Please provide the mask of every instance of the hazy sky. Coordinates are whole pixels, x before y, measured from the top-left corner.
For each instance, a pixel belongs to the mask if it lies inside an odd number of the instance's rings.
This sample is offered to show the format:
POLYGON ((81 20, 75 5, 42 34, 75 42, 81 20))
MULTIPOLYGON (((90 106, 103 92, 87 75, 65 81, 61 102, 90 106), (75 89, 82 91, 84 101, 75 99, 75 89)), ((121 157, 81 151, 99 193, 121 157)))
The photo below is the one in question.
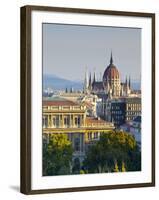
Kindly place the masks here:
POLYGON ((102 77, 105 69, 109 64, 110 60, 111 49, 112 50, 114 63, 118 69, 122 80, 127 76, 131 75, 131 79, 140 79, 141 63, 141 29, 131 28, 127 28, 87 26, 70 25, 50 24, 43 24, 43 74, 53 74, 66 79, 73 80, 83 80, 86 67, 88 68, 88 72, 92 72, 93 75, 95 69, 98 79, 101 73, 102 77))

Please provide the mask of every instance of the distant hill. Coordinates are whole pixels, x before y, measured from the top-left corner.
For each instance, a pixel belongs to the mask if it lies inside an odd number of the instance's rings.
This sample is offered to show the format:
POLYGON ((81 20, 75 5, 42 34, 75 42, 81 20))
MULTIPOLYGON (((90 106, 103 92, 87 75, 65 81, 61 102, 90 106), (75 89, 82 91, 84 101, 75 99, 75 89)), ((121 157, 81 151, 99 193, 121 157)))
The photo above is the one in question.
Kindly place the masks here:
POLYGON ((136 90, 140 90, 141 88, 141 83, 139 81, 135 81, 131 83, 132 87, 132 89, 136 90))
MULTIPOLYGON (((43 89, 52 88, 54 90, 65 90, 67 87, 68 91, 71 87, 72 88, 75 90, 81 90, 83 87, 83 83, 79 81, 75 82, 77 81, 66 80, 68 79, 61 78, 55 75, 43 75, 43 89)), ((139 81, 132 81, 131 85, 133 89, 138 90, 141 88, 141 85, 139 81)))
POLYGON ((68 90, 73 87, 73 89, 78 90, 82 89, 83 85, 82 87, 82 82, 71 81, 66 79, 61 78, 54 75, 43 75, 43 87, 44 89, 48 88, 52 88, 54 90, 65 90, 67 88, 68 90))

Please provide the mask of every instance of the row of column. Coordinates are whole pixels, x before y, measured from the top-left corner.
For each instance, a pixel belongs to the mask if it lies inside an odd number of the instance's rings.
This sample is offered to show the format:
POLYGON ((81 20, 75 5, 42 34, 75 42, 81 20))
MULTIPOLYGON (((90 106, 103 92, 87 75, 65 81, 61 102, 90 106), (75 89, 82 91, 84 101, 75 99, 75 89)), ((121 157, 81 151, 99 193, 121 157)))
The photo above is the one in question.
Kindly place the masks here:
POLYGON ((84 116, 83 114, 73 115, 75 114, 71 114, 63 115, 65 114, 61 114, 59 115, 44 115, 43 118, 43 127, 47 128, 58 127, 75 127, 80 126, 78 127, 84 126, 85 122, 84 124, 84 116), (68 125, 67 123, 65 126, 64 121, 65 117, 67 120, 68 125), (53 119, 55 119, 55 124, 53 123, 53 119), (77 119, 77 123, 75 123, 75 119, 77 119))

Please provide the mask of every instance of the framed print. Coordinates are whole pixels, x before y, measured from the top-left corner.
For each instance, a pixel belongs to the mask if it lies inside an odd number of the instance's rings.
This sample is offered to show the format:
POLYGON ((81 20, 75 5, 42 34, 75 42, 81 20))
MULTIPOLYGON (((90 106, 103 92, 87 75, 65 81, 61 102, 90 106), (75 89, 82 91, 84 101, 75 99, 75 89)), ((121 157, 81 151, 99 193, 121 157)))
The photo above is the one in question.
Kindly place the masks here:
POLYGON ((145 13, 99 10, 34 6, 23 6, 21 10, 21 192, 25 194, 33 194, 59 192, 67 192, 123 188, 155 186, 155 13, 145 13))

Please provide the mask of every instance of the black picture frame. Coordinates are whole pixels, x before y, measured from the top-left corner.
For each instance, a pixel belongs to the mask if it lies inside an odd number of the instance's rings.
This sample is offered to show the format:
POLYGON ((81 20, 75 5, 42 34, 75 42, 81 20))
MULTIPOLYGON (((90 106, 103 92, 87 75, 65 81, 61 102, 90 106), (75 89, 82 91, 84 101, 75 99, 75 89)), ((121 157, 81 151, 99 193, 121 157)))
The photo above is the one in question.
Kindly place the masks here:
POLYGON ((71 8, 53 7, 37 6, 25 6, 21 8, 21 153, 20 157, 21 157, 20 167, 21 171, 20 191, 25 194, 38 194, 49 193, 70 192, 94 190, 119 189, 122 188, 127 188, 146 187, 155 186, 155 14, 151 13, 127 12, 120 11, 100 10, 85 9, 71 8), (151 82, 152 88, 152 120, 152 145, 151 149, 152 161, 151 166, 152 170, 151 172, 152 178, 151 182, 147 183, 126 184, 122 185, 106 185, 85 187, 65 188, 56 189, 52 189, 32 190, 31 185, 31 150, 32 152, 31 145, 31 133, 32 135, 31 128, 32 121, 31 110, 31 94, 32 96, 31 90, 32 86, 31 79, 31 39, 32 41, 31 34, 31 13, 36 10, 37 11, 41 11, 71 13, 79 13, 83 14, 86 13, 90 15, 92 14, 101 15, 107 15, 139 17, 144 18, 142 17, 147 17, 152 19, 152 31, 151 29, 152 37, 152 47, 151 45, 152 53, 152 64, 151 62, 152 70, 152 84, 151 82))

